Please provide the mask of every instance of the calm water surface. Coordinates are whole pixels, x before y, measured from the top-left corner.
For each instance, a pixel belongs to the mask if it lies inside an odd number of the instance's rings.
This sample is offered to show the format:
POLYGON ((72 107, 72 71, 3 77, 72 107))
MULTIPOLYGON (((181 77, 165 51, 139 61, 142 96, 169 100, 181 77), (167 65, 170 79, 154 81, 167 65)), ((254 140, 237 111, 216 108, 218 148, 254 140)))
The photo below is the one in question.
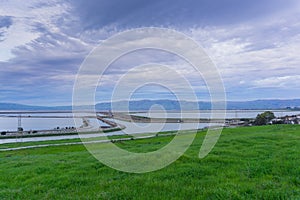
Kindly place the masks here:
MULTIPOLYGON (((108 133, 106 135, 110 135, 133 134, 157 132, 164 131, 185 130, 203 128, 208 126, 210 124, 204 123, 157 123, 150 124, 146 123, 133 123, 115 120, 116 122, 126 126, 125 130, 108 133)), ((57 127, 63 128, 66 127, 75 127, 74 119, 70 118, 36 118, 22 118, 22 127, 26 130, 49 130, 54 129, 57 127)), ((135 113, 135 115, 162 118, 200 118, 210 118, 210 111, 201 111, 200 114, 193 112, 178 113, 174 112, 162 113, 157 112, 147 113, 135 113)), ((37 137, 17 139, 0 139, 0 144, 7 143, 21 142, 40 141, 55 140, 70 139, 79 138, 79 135, 69 135, 67 136, 57 136, 37 137)), ((18 124, 18 118, 7 117, 7 115, 0 115, 0 131, 16 131, 18 124)), ((226 118, 255 118, 257 114, 264 112, 260 110, 238 110, 236 111, 227 111, 226 118)), ((273 111, 276 116, 279 117, 289 115, 295 115, 300 114, 300 111, 273 111)), ((49 113, 47 114, 29 114, 32 116, 72 116, 72 113, 49 113)), ((90 123, 93 127, 97 128, 100 126, 107 125, 94 118, 89 118, 90 123)), ((85 134, 80 137, 86 138, 90 138, 95 137, 104 136, 103 132, 102 134, 85 134)), ((76 119, 79 124, 81 119, 76 119)))

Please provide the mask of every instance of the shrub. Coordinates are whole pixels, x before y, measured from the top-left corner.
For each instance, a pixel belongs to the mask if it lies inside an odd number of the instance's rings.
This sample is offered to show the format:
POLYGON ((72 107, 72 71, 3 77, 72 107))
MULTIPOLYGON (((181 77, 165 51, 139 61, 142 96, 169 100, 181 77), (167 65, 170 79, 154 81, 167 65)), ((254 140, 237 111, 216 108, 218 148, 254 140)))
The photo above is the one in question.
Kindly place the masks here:
POLYGON ((270 111, 267 111, 261 114, 258 114, 255 120, 254 124, 257 125, 264 125, 268 124, 271 120, 275 118, 275 117, 274 113, 270 111))

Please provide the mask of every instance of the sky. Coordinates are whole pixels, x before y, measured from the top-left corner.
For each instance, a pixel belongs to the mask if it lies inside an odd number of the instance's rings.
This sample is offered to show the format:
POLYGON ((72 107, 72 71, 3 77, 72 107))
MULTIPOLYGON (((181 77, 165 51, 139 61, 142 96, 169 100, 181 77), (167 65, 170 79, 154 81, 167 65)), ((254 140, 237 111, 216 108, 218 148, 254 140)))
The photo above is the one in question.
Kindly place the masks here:
MULTIPOLYGON (((300 0, 188 0, 183 1, 171 0, 75 0, 51 0, 47 1, 31 0, 0 0, 0 102, 7 102, 34 105, 70 105, 72 101, 73 88, 78 71, 83 61, 95 47, 116 34, 136 28, 151 27, 169 28, 183 33, 194 40, 200 45, 215 64, 224 83, 227 99, 233 101, 241 101, 259 99, 291 99, 300 98, 300 0)), ((110 101, 111 93, 120 78, 134 65, 141 65, 154 62, 165 65, 169 65, 180 74, 187 78, 198 96, 199 100, 209 100, 203 78, 194 74, 192 67, 165 52, 141 51, 130 55, 117 61, 106 72, 96 91, 97 101, 110 101)), ((138 99, 154 98, 159 99, 166 99, 171 98, 170 92, 163 88, 151 85, 140 88, 132 95, 138 99)), ((157 68, 146 67, 137 69, 130 78, 132 82, 139 80, 143 77, 155 77, 155 81, 164 79, 168 76, 157 68)), ((180 86, 180 81, 170 79, 173 84, 180 86)))

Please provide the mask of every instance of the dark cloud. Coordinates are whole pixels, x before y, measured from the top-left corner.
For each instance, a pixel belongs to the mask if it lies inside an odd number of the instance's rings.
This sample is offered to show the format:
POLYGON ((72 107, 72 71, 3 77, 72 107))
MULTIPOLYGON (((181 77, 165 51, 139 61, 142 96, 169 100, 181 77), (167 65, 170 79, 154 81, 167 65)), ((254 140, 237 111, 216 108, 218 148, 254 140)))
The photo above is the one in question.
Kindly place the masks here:
POLYGON ((0 42, 4 40, 5 30, 2 29, 8 29, 13 23, 12 17, 8 16, 0 16, 0 42))
POLYGON ((154 0, 150 1, 146 0, 129 0, 125 1, 121 0, 101 1, 97 0, 83 1, 85 0, 71 1, 75 8, 74 14, 79 16, 81 23, 83 29, 95 29, 114 24, 115 25, 126 28, 145 26, 178 26, 182 27, 216 25, 225 25, 260 18, 289 7, 293 0, 280 0, 276 1, 270 0, 247 0, 243 1, 239 0, 187 0, 183 1, 179 0, 154 0))
POLYGON ((9 28, 13 23, 12 17, 8 16, 0 16, 0 28, 9 28))

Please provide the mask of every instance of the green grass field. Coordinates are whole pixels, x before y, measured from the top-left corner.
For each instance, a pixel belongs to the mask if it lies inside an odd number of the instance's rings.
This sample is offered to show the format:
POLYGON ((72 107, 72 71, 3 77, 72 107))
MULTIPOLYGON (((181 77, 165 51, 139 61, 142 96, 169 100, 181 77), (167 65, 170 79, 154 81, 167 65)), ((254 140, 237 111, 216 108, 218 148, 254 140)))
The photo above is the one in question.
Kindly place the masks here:
MULTIPOLYGON (((117 171, 109 168, 100 163, 81 145, 49 147, 5 152, 0 152, 0 199, 300 199, 300 126, 294 125, 276 125, 272 126, 236 128, 225 128, 217 144, 211 153, 203 159, 198 158, 199 149, 206 132, 199 132, 194 142, 185 154, 174 163, 159 171, 143 174, 131 174, 117 171)), ((173 137, 157 137, 151 139, 124 141, 117 144, 123 148, 135 152, 145 152, 157 149, 167 144, 173 137)))

